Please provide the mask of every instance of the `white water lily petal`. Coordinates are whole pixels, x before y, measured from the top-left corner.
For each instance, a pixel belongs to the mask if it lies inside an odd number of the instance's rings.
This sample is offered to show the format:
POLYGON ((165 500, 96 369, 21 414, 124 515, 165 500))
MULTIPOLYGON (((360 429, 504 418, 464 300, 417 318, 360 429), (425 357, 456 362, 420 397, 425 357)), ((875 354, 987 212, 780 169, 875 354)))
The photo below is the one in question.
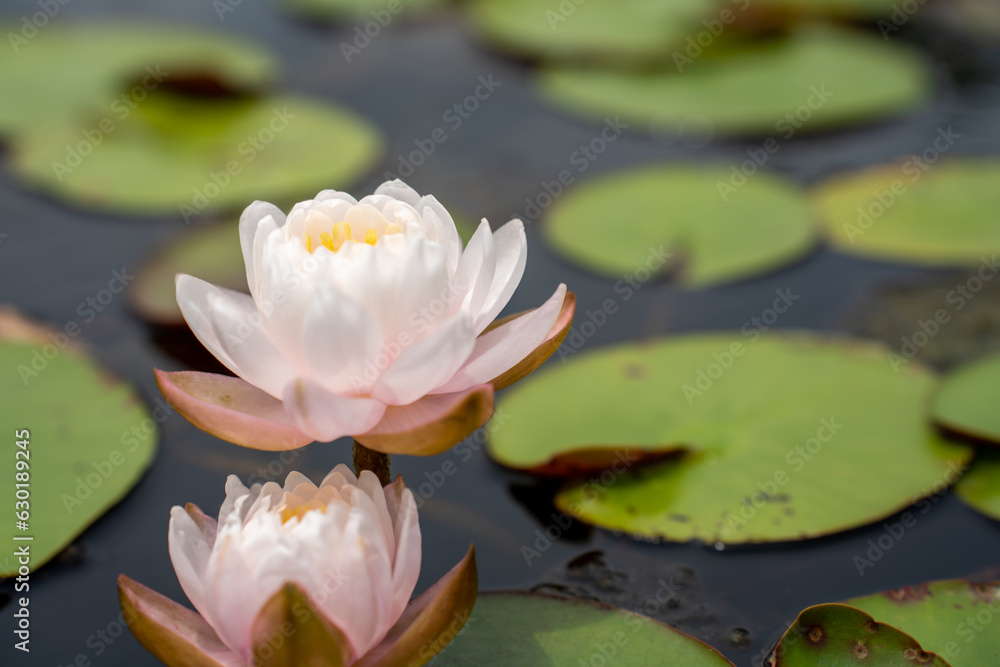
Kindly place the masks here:
POLYGON ((251 294, 256 300, 257 296, 257 264, 254 249, 255 240, 259 226, 269 216, 275 226, 281 226, 285 220, 285 214, 274 205, 264 201, 255 201, 245 209, 240 218, 239 227, 241 245, 247 276, 247 280, 251 294))
POLYGON ((434 391, 434 393, 448 393, 462 391, 476 385, 488 382, 513 367, 519 361, 542 343, 559 317, 566 294, 566 284, 561 284, 556 291, 542 306, 484 334, 477 339, 475 348, 464 366, 444 385, 434 391))
POLYGON ((474 325, 477 337, 496 318, 509 301, 521 280, 526 266, 527 250, 527 242, 523 224, 520 220, 515 219, 510 221, 494 233, 493 238, 495 246, 495 270, 489 292, 479 311, 471 311, 475 318, 474 325))
POLYGON ((204 281, 181 274, 177 280, 178 303, 195 336, 225 365, 235 374, 273 396, 280 397, 285 386, 296 377, 297 372, 271 341, 263 327, 259 323, 259 315, 253 300, 250 296, 215 286, 204 281))
POLYGON ((379 422, 386 409, 386 404, 369 398, 359 397, 350 397, 330 392, 311 382, 303 380, 297 380, 289 384, 283 397, 286 408, 295 425, 303 432, 321 442, 327 442, 356 433, 363 433, 372 428, 379 422))

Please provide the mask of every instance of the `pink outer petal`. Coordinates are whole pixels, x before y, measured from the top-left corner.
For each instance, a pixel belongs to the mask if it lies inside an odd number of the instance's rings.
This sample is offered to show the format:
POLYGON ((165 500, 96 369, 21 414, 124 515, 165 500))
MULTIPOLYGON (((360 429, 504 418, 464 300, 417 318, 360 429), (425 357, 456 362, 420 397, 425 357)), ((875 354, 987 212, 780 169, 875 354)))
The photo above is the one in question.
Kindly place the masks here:
POLYGON ((239 378, 193 371, 167 372, 154 369, 158 385, 165 398, 176 410, 197 427, 222 439, 248 448, 271 451, 281 451, 299 448, 311 443, 313 439, 292 425, 286 413, 283 403, 239 378))
POLYGON ((168 667, 245 667, 245 663, 222 643, 211 627, 201 616, 121 574, 118 580, 119 598, 123 616, 130 630, 140 644, 168 667))
POLYGON ((364 397, 349 397, 329 392, 315 384, 304 380, 296 380, 288 385, 284 393, 284 402, 286 410, 296 426, 315 440, 323 442, 330 442, 339 438, 370 430, 381 420, 386 410, 386 405, 379 401, 364 397))
POLYGON ((535 349, 544 343, 560 318, 567 295, 566 284, 561 284, 550 298, 540 307, 486 331, 477 338, 475 347, 466 364, 446 383, 431 393, 451 393, 493 380, 502 376, 530 356, 535 349))
POLYGON ((474 547, 470 547, 466 556, 440 580, 411 602, 402 616, 389 632, 383 641, 355 663, 354 667, 387 667, 391 665, 424 665, 452 641, 472 614, 478 591, 478 579, 474 547))
POLYGON ((482 384, 457 393, 430 395, 406 406, 389 406, 380 422, 368 432, 354 436, 357 441, 374 450, 389 454, 403 454, 425 456, 443 453, 487 422, 492 415, 494 406, 493 387, 489 384, 482 384))
MULTIPOLYGON (((536 369, 558 349, 569 332, 572 323, 576 305, 576 296, 571 292, 567 292, 559 316, 544 341, 516 365, 492 380, 490 384, 498 391, 516 382, 536 369)), ((527 314, 521 313, 494 324, 500 326, 509 321, 527 314)))

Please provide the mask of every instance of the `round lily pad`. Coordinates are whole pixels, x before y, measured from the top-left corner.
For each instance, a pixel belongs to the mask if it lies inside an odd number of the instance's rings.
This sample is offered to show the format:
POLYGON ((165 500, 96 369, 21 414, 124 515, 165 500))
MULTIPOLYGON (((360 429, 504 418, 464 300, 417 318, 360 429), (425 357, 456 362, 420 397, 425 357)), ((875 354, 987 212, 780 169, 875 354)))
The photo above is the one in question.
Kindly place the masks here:
POLYGON ((990 627, 1000 611, 1000 584, 982 584, 965 581, 937 581, 849 600, 845 603, 868 613, 877 621, 891 625, 916 639, 924 650, 935 653, 945 659, 953 667, 973 667, 1000 664, 1000 635, 990 627))
POLYGON ((674 131, 689 118, 707 119, 716 134, 765 135, 782 141, 804 132, 839 127, 852 123, 905 113, 924 103, 932 88, 930 68, 918 52, 880 37, 826 28, 809 27, 792 30, 788 35, 738 44, 720 38, 699 56, 697 48, 672 55, 671 61, 657 69, 596 68, 577 66, 551 66, 542 71, 540 84, 543 95, 560 108, 598 120, 618 116, 639 131, 674 131))
POLYGON ((785 634, 775 649, 768 664, 772 667, 812 667, 818 665, 833 667, 864 665, 896 666, 901 667, 924 665, 939 667, 949 667, 949 663, 936 654, 926 651, 916 639, 897 628, 882 622, 857 608, 843 604, 823 604, 805 609, 785 634))
POLYGON ((993 519, 1000 521, 1000 452, 996 451, 991 448, 982 448, 978 453, 970 469, 955 486, 956 495, 969 506, 981 513, 993 519))
POLYGON ((677 272, 685 283, 700 287, 765 273, 799 258, 815 246, 816 237, 807 198, 797 187, 773 175, 761 173, 735 187, 730 180, 734 172, 728 167, 703 167, 687 165, 636 169, 593 180, 568 192, 552 208, 543 230, 548 241, 560 252, 599 273, 619 278, 643 267, 662 273, 677 272))
POLYGON ((341 189, 365 173, 378 157, 383 143, 377 130, 355 113, 339 106, 292 97, 254 99, 229 97, 213 101, 165 92, 151 96, 96 143, 87 138, 84 131, 97 126, 94 117, 70 126, 36 126, 19 134, 13 145, 14 172, 30 184, 79 205, 137 214, 180 214, 187 222, 207 211, 239 208, 256 199, 275 201, 296 200, 326 188, 341 189))
MULTIPOLYGON (((880 166, 836 177, 819 186, 815 193, 817 209, 830 242, 846 252, 891 260, 941 266, 973 266, 984 263, 1000 250, 1000 190, 996 187, 1000 174, 1000 160, 967 158, 938 160, 957 138, 949 127, 939 130, 927 151, 895 164, 880 166)), ((995 263, 986 267, 990 278, 997 272, 995 263)))
POLYGON ((961 368, 948 377, 935 397, 931 412, 936 422, 959 433, 1000 444, 1000 414, 997 409, 1000 392, 1000 353, 961 368))
POLYGON ((535 374, 512 388, 500 405, 516 418, 492 436, 488 452, 499 464, 522 469, 544 467, 551 459, 594 446, 676 452, 673 458, 639 468, 633 455, 623 455, 595 479, 562 490, 555 499, 559 508, 587 523, 647 538, 727 544, 793 540, 829 534, 876 521, 937 490, 960 472, 972 454, 971 448, 943 440, 927 421, 926 406, 936 383, 933 373, 914 363, 894 371, 882 346, 803 333, 763 335, 749 328, 744 335, 720 334, 692 335, 645 343, 621 345, 570 356, 572 349, 563 350, 564 364, 535 374))
POLYGON ((674 0, 670 2, 650 2, 646 0, 589 0, 581 3, 556 0, 476 0, 468 6, 474 27, 485 40, 502 48, 527 56, 559 59, 632 60, 667 56, 690 35, 702 28, 700 20, 714 18, 718 3, 713 0, 674 0))
MULTIPOLYGON (((149 93, 162 85, 210 79, 227 88, 238 90, 255 90, 271 80, 276 72, 276 63, 267 51, 251 43, 218 33, 190 27, 114 22, 94 24, 66 24, 60 21, 47 26, 28 37, 23 25, 8 25, 3 32, 17 56, 0 59, 0 86, 4 91, 4 104, 0 106, 0 132, 7 133, 35 123, 50 121, 67 123, 84 113, 98 121, 104 118, 116 123, 135 106, 142 104, 149 93)), ((99 131, 99 124, 75 129, 99 131)))
POLYGON ((666 664, 699 666, 706 665, 732 665, 719 652, 695 639, 659 622, 636 613, 585 600, 515 592, 481 593, 465 626, 433 662, 441 667, 476 666, 491 664, 517 665, 521 667, 543 667, 580 664, 625 665, 632 667, 660 667, 666 664))
MULTIPOLYGON (((8 309, 0 309, 0 366, 6 370, 0 378, 0 392, 4 397, 5 424, 9 425, 8 451, 0 463, 0 470, 10 495, 11 517, 0 526, 0 537, 7 545, 29 546, 31 571, 48 562, 131 489, 153 460, 157 436, 156 424, 134 390, 98 367, 72 340, 81 330, 73 321, 62 330, 50 331, 33 324, 8 309)), ((20 562, 9 554, 0 559, 0 578, 17 575, 20 562)))
MULTIPOLYGON (((286 0, 287 5, 296 12, 323 19, 354 21, 374 21, 384 29, 396 17, 403 14, 409 15, 445 5, 450 0, 286 0)), ((356 45, 359 49, 364 47, 356 45)))

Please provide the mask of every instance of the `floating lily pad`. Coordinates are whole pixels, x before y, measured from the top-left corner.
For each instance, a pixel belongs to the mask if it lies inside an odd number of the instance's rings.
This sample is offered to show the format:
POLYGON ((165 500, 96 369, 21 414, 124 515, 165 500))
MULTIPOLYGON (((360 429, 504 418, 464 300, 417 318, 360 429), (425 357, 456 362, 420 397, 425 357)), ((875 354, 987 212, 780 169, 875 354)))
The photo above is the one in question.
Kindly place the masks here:
POLYGON ((3 32, 17 56, 0 59, 0 87, 4 92, 4 104, 0 106, 0 132, 7 133, 31 124, 48 121, 67 123, 85 112, 94 125, 75 129, 97 132, 103 119, 115 125, 136 106, 142 104, 150 92, 165 83, 174 85, 193 79, 212 79, 229 88, 238 90, 257 89, 272 79, 276 71, 276 64, 268 52, 253 44, 227 35, 189 27, 130 23, 70 24, 53 22, 23 43, 9 35, 24 38, 22 25, 8 25, 3 32))
POLYGON ((1000 444, 1000 412, 997 408, 1000 400, 1000 355, 994 355, 958 370, 947 378, 935 397, 932 412, 935 422, 959 433, 1000 444))
POLYGON ((849 600, 845 603, 865 612, 881 623, 889 624, 916 639, 924 650, 935 653, 945 659, 953 667, 973 667, 1000 664, 1000 635, 989 626, 1000 611, 1000 587, 996 584, 980 584, 963 581, 937 581, 849 600))
MULTIPOLYGON (((28 322, 8 309, 0 309, 0 366, 6 370, 0 378, 0 395, 4 395, 5 424, 11 428, 8 455, 3 457, 0 470, 10 495, 11 517, 0 528, 0 537, 7 545, 29 545, 31 571, 49 561, 130 490, 150 464, 155 453, 157 426, 133 389, 107 374, 73 343, 73 334, 79 335, 79 328, 50 331, 28 322), (15 481, 27 478, 27 529, 18 529, 13 512, 26 509, 15 505, 15 481), (32 541, 13 541, 28 536, 32 541)), ((14 576, 20 567, 17 559, 7 554, 0 563, 0 577, 14 576)))
POLYGON ((684 282, 697 287, 738 279, 772 270, 803 256, 815 245, 816 238, 806 197, 796 186, 770 174, 758 174, 737 189, 730 184, 731 170, 727 167, 670 166, 637 169, 594 180, 570 191, 553 206, 543 232, 557 250, 599 273, 617 277, 633 274, 639 267, 653 268, 657 272, 679 271, 684 282), (671 255, 664 259, 661 250, 671 255))
MULTIPOLYGON (((781 10, 796 15, 817 16, 830 16, 848 18, 875 18, 881 16, 890 16, 895 8, 900 4, 899 0, 764 0, 762 4, 765 9, 781 10)), ((909 17, 913 12, 904 12, 905 16, 909 17)), ((737 0, 741 3, 749 0, 737 0)), ((914 6, 919 6, 914 0, 914 6)))
POLYGON ((93 118, 71 127, 37 126, 19 134, 14 145, 14 171, 30 184, 79 205, 140 214, 178 214, 188 221, 206 211, 239 208, 256 199, 282 201, 311 196, 323 188, 341 189, 365 173, 377 158, 383 146, 378 131, 357 114, 338 106, 291 97, 255 99, 224 99, 208 102, 196 97, 166 93, 151 96, 95 146, 80 133, 95 123, 93 118))
POLYGON ((995 451, 991 448, 982 448, 978 453, 968 473, 957 483, 955 488, 956 494, 962 501, 977 511, 1000 522, 1000 452, 995 451))
POLYGON ((818 665, 833 667, 860 665, 906 666, 915 665, 932 665, 936 667, 949 667, 949 663, 936 654, 926 652, 914 638, 894 627, 881 622, 859 609, 843 604, 823 604, 805 609, 780 641, 769 663, 770 667, 811 667, 818 665))
POLYGON ((786 35, 740 45, 718 40, 706 54, 686 60, 677 58, 657 70, 553 66, 544 70, 540 81, 542 92, 553 104, 596 120, 618 115, 636 131, 674 131, 691 117, 707 119, 716 134, 763 135, 784 139, 803 132, 827 129, 908 112, 925 102, 932 88, 930 69, 919 53, 904 46, 883 41, 880 37, 831 29, 803 28, 786 35))
POLYGON ((674 0, 670 2, 650 2, 646 0, 589 0, 579 3, 560 0, 474 0, 469 9, 475 28, 484 39, 498 46, 526 56, 562 59, 646 59, 668 55, 689 36, 702 29, 700 20, 714 18, 718 3, 713 0, 674 0))
POLYGON ((595 446, 678 452, 672 460, 641 467, 625 456, 594 480, 565 489, 556 496, 556 506, 584 522, 642 537, 724 544, 793 540, 829 534, 873 522, 906 507, 961 470, 971 456, 971 448, 942 440, 928 422, 925 409, 935 385, 934 374, 914 363, 894 372, 882 346, 804 334, 763 335, 751 330, 747 335, 704 334, 613 347, 567 357, 566 364, 541 371, 512 388, 499 405, 515 418, 492 436, 488 452, 502 465, 523 469, 543 468, 552 458, 595 446))
POLYGON ((732 665, 718 651, 670 627, 641 615, 594 602, 526 593, 502 592, 481 594, 465 627, 433 662, 441 667, 498 664, 531 667, 586 664, 627 665, 631 667, 660 667, 667 664, 699 666, 704 665, 732 665))
MULTIPOLYGON (((847 252, 892 260, 942 266, 974 266, 1000 251, 1000 190, 995 186, 1000 179, 1000 160, 957 158, 935 163, 941 153, 932 147, 928 152, 902 161, 836 177, 817 188, 815 200, 827 236, 834 245, 847 252)), ((938 148, 949 147, 957 138, 949 129, 941 129, 934 140, 938 148)), ((996 273, 995 267, 990 270, 990 277, 996 273)))
POLYGON ((409 15, 445 5, 449 0, 286 0, 287 5, 297 12, 319 18, 338 20, 370 21, 374 20, 382 29, 397 16, 404 14, 409 15))

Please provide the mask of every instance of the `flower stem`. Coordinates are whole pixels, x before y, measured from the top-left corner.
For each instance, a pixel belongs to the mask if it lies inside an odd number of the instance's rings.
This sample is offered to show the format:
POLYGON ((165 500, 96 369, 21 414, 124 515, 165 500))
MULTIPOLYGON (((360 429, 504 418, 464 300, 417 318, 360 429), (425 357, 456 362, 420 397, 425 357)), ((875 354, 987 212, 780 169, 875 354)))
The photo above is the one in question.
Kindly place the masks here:
POLYGON ((390 483, 390 468, 391 464, 389 455, 385 454, 369 449, 359 442, 355 440, 353 444, 352 454, 353 458, 355 473, 359 475, 364 470, 372 471, 378 478, 383 487, 390 483))

